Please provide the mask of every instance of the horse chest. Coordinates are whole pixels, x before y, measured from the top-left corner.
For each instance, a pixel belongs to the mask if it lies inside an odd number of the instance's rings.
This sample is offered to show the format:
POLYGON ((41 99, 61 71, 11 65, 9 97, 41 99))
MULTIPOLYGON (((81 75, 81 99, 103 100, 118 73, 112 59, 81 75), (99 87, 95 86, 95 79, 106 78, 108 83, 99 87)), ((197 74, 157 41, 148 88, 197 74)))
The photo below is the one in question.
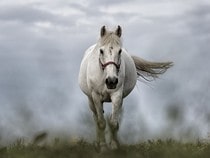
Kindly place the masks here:
POLYGON ((111 102, 111 98, 110 93, 105 92, 107 93, 103 93, 102 92, 101 97, 102 102, 111 102))

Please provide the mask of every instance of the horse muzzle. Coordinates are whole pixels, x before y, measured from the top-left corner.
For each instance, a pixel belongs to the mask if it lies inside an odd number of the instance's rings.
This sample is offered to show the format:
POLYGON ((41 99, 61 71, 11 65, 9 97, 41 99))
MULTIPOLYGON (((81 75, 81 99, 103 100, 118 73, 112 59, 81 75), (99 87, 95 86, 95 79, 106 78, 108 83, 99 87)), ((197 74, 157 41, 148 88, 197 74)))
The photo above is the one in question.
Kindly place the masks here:
POLYGON ((108 89, 115 89, 117 86, 118 82, 118 78, 116 77, 109 77, 107 78, 106 78, 105 82, 108 89))

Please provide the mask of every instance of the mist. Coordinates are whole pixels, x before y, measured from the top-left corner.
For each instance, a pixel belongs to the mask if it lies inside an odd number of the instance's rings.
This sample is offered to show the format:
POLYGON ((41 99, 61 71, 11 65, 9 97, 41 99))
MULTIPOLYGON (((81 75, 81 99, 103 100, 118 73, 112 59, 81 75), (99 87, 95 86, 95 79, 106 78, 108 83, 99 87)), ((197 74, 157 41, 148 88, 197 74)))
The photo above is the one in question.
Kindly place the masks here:
MULTIPOLYGON (((198 1, 194 0, 184 2, 179 0, 172 2, 168 0, 154 1, 149 2, 145 0, 137 1, 103 1, 99 2, 92 0, 88 2, 58 1, 41 0, 23 1, 19 4, 9 0, 0 2, 0 144, 10 143, 21 137, 30 141, 35 134, 41 131, 45 131, 52 137, 83 138, 92 141, 95 135, 95 128, 93 119, 87 103, 87 99, 80 89, 77 81, 80 63, 86 49, 98 40, 100 27, 104 25, 112 29, 118 25, 122 27, 123 44, 130 54, 135 55, 151 61, 174 61, 174 66, 158 79, 150 83, 139 81, 133 91, 124 101, 123 107, 124 111, 120 129, 120 138, 122 142, 134 143, 143 140, 161 138, 165 139, 170 138, 181 140, 207 139, 209 134, 210 108, 209 104, 210 98, 210 75, 208 70, 210 55, 209 51, 210 35, 209 27, 210 23, 210 3, 204 0, 198 1)), ((107 116, 111 109, 110 104, 106 104, 105 109, 107 116)))

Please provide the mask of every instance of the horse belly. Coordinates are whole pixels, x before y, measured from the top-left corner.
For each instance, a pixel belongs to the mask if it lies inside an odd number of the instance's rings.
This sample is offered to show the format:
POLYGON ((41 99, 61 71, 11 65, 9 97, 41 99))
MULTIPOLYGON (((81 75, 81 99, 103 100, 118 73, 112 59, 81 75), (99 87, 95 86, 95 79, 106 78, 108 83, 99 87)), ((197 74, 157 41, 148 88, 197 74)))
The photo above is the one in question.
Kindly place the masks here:
POLYGON ((79 76, 78 81, 79 79, 79 85, 81 90, 87 95, 89 94, 89 91, 87 81, 87 61, 85 60, 84 59, 81 63, 80 67, 79 76))
POLYGON ((125 62, 125 75, 124 86, 123 97, 125 97, 130 94, 130 93, 134 88, 136 84, 137 80, 137 76, 135 64, 132 58, 127 54, 126 55, 127 60, 126 58, 125 62))
POLYGON ((81 90, 87 95, 88 93, 88 88, 86 78, 86 72, 84 71, 80 71, 79 76, 79 85, 81 90))
POLYGON ((130 93, 134 88, 136 84, 137 79, 134 79, 133 77, 132 83, 130 82, 125 82, 123 94, 123 98, 129 95, 130 93))

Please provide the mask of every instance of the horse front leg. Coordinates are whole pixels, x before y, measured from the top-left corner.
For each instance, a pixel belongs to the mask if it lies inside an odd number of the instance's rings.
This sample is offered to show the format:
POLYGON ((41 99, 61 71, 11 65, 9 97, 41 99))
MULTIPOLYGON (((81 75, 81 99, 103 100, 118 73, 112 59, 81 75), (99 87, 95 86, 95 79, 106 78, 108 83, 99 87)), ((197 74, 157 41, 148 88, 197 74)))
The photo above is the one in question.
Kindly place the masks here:
POLYGON ((117 135, 119 128, 120 116, 122 112, 122 104, 123 100, 122 98, 122 94, 118 94, 118 93, 112 96, 112 113, 108 121, 110 133, 110 145, 111 149, 116 150, 114 149, 118 149, 119 145, 118 137, 117 135))
POLYGON ((107 146, 106 144, 105 135, 106 121, 103 114, 104 110, 103 109, 103 104, 100 100, 99 98, 101 98, 95 94, 91 95, 93 96, 92 99, 93 97, 92 103, 94 107, 94 118, 96 125, 97 144, 98 145, 99 145, 101 153, 102 152, 108 151, 107 150, 107 146))

